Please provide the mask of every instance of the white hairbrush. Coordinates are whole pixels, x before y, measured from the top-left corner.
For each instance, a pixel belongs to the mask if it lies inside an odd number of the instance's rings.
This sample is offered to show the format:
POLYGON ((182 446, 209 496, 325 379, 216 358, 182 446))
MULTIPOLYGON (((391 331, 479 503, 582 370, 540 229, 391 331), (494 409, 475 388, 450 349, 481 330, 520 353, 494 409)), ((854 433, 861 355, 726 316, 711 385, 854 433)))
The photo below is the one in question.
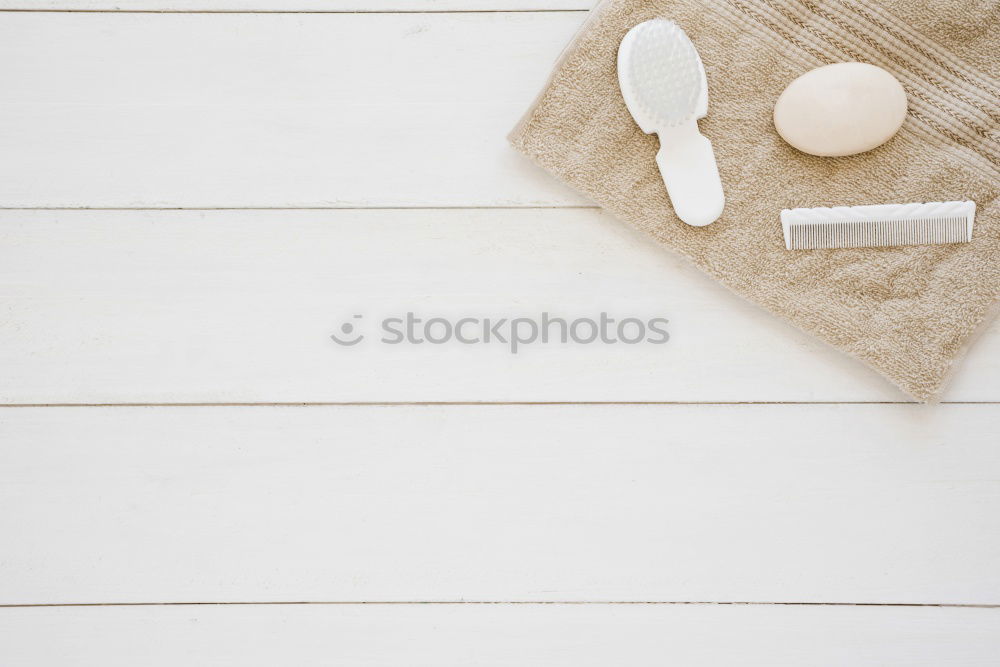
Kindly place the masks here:
POLYGON ((657 133, 661 145, 656 159, 674 210, 679 218, 689 225, 702 226, 712 223, 721 215, 724 205, 724 194, 711 142, 699 132, 697 120, 707 114, 707 83, 703 65, 693 44, 681 28, 670 20, 654 19, 635 26, 624 37, 619 48, 617 62, 619 83, 626 105, 639 127, 647 134, 657 133))

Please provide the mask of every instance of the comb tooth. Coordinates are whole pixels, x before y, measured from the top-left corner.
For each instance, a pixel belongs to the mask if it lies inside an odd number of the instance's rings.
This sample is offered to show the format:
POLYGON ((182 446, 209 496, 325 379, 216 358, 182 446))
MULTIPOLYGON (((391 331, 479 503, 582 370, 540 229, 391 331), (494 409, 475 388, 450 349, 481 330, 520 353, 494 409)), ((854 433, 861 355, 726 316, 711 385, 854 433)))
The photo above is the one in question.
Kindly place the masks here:
MULTIPOLYGON (((823 215, 833 214, 832 209, 800 209, 799 219, 789 221, 786 242, 789 249, 810 249, 880 247, 933 244, 947 244, 971 241, 971 230, 974 204, 970 202, 949 202, 932 206, 960 206, 959 214, 922 216, 920 210, 906 212, 908 217, 883 219, 877 217, 881 211, 875 210, 874 216, 857 219, 841 216, 825 220, 811 211, 819 211, 823 215)), ((856 207, 864 209, 898 208, 893 206, 879 207, 856 207)))

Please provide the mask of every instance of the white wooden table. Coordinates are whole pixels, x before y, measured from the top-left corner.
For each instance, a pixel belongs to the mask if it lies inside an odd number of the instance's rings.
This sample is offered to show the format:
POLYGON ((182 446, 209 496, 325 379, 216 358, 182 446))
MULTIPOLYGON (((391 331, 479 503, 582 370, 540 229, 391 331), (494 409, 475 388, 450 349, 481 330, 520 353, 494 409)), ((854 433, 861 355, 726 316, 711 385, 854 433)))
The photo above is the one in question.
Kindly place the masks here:
POLYGON ((523 160, 503 138, 540 88, 556 56, 587 15, 584 0, 0 0, 0 395, 0 664, 5 665, 722 665, 988 665, 1000 651, 1000 325, 985 331, 938 406, 916 406, 868 370, 736 298, 523 160), (338 347, 328 338, 344 321, 406 311, 503 317, 526 313, 663 315, 671 321, 669 345, 535 345, 516 355, 494 348, 450 345, 338 347))

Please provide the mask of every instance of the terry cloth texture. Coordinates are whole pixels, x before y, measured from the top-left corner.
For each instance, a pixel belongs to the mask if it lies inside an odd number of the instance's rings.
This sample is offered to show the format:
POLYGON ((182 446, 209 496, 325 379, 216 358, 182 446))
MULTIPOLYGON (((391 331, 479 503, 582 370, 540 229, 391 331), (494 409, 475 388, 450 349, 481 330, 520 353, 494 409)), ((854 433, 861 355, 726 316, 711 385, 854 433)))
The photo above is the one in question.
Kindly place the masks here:
POLYGON ((918 400, 933 399, 975 330, 985 321, 1000 293, 1000 3, 991 0, 603 0, 563 54, 545 90, 509 137, 514 147, 624 221, 645 232, 739 294, 866 363, 918 400), (699 128, 713 143, 727 199, 723 217, 706 228, 688 227, 674 215, 654 160, 658 138, 643 134, 627 112, 617 84, 616 55, 619 42, 630 27, 656 16, 675 20, 694 42, 706 67, 710 108, 699 128), (772 107, 787 83, 814 67, 847 60, 873 63, 891 72, 905 85, 910 107, 903 129, 883 147, 855 156, 828 159, 800 153, 782 141, 773 128, 772 107), (782 208, 962 200, 976 201, 977 213, 972 244, 888 248, 785 251, 779 217, 782 208))

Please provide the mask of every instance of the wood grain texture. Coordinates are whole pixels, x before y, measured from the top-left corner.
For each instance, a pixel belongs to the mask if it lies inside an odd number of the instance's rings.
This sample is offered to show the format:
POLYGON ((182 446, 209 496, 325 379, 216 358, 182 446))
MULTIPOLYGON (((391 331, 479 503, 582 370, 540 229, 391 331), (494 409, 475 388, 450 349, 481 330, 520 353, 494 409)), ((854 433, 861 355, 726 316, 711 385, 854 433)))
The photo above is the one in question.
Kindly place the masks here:
POLYGON ((5 99, 0 112, 0 207, 301 207, 446 205, 451 206, 579 205, 588 203, 513 151, 504 138, 542 86, 558 54, 585 17, 584 13, 382 14, 212 14, 0 13, 0 83, 5 99))
POLYGON ((6 536, 0 580, 0 603, 511 600, 558 601, 742 601, 999 604, 1000 600, 1000 449, 996 445, 1000 414, 994 406, 771 406, 412 406, 93 408, 5 408, 0 416, 0 534, 6 536))
POLYGON ((0 610, 0 661, 22 667, 48 667, 69 662, 80 667, 169 666, 188 664, 271 666, 279 664, 441 667, 532 665, 555 667, 603 667, 614 664, 643 665, 681 664, 690 667, 801 667, 870 667, 902 664, 927 667, 989 665, 1000 649, 1000 609, 791 607, 779 606, 403 606, 187 607, 0 610))
MULTIPOLYGON (((0 604, 336 601, 562 601, 574 604, 367 604, 0 608, 0 665, 326 664, 389 665, 987 665, 1000 650, 1000 608, 856 606, 860 604, 1000 605, 999 409, 994 405, 415 406, 0 408, 0 604), (781 601, 846 605, 609 604, 615 601, 781 601)), ((0 211, 0 403, 481 401, 905 401, 869 371, 738 299, 595 209, 307 211, 0 211), (665 346, 541 346, 521 350, 461 345, 339 348, 327 337, 359 312, 367 323, 408 310, 447 316, 592 315, 667 316, 672 340, 665 346)), ((0 12, 0 207, 562 207, 589 204, 507 149, 503 137, 533 98, 592 0, 135 0, 0 0, 0 9, 72 10, 68 12, 0 12)), ((944 398, 954 401, 1000 401, 1000 326, 994 324, 971 352, 944 398)))
MULTIPOLYGON (((0 284, 4 297, 0 320, 0 399, 5 403, 476 401, 893 401, 908 400, 873 372, 734 296, 608 216, 592 210, 435 210, 423 211, 0 211, 0 284), (409 312, 421 317, 497 319, 539 318, 543 312, 566 319, 612 317, 667 318, 667 344, 536 343, 511 354, 510 344, 382 344, 382 320, 409 312), (330 339, 347 322, 369 337, 356 347, 340 347, 330 339)), ((1000 328, 994 326, 982 336, 944 397, 952 401, 1000 401, 1000 328)))

